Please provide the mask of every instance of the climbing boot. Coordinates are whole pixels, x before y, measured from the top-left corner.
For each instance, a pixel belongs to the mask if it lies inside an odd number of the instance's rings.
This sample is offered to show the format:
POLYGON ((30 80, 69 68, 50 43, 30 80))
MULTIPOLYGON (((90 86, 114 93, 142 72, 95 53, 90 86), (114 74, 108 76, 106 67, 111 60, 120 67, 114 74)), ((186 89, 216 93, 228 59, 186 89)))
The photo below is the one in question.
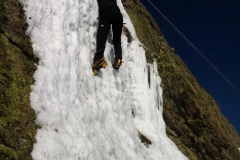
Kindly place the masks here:
POLYGON ((122 59, 118 58, 115 58, 114 62, 112 66, 113 66, 113 68, 118 70, 123 62, 122 63, 122 59))
POLYGON ((106 58, 102 57, 104 58, 98 59, 100 60, 95 60, 94 64, 93 64, 92 68, 94 75, 97 75, 100 69, 103 68, 104 68, 108 65, 107 62, 106 58))

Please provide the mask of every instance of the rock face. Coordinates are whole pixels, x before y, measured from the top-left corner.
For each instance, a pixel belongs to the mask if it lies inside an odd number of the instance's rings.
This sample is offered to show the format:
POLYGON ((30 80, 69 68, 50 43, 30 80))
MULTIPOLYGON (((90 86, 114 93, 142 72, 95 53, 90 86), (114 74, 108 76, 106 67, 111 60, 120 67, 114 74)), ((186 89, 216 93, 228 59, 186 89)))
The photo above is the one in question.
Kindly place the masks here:
POLYGON ((30 108, 29 95, 31 90, 29 86, 33 84, 33 74, 36 68, 34 64, 37 60, 34 58, 30 40, 31 39, 24 34, 27 27, 24 16, 24 12, 17 0, 0 0, 0 75, 0 160, 11 159, 31 159, 31 155, 30 155, 36 132, 36 126, 34 122, 35 118, 35 112, 30 108))
MULTIPOLYGON (((240 154, 238 148, 240 145, 240 139, 234 128, 222 114, 217 104, 211 97, 197 82, 195 78, 172 48, 168 44, 164 38, 157 25, 141 3, 137 0, 122 0, 123 4, 131 19, 134 25, 140 40, 146 47, 146 54, 147 58, 150 63, 155 59, 158 64, 158 70, 163 82, 162 83, 164 103, 164 117, 167 127, 167 134, 184 154, 192 160, 240 160, 240 154)), ((34 57, 29 37, 25 35, 26 26, 24 12, 17 0, 0 0, 0 95, 0 159, 22 159, 26 160, 31 159, 31 152, 37 127, 34 122, 35 118, 34 111, 31 109, 29 99, 31 89, 29 88, 34 82, 32 76, 36 69, 35 64, 38 60, 34 57)))
POLYGON ((207 91, 202 88, 181 59, 176 53, 174 49, 170 47, 158 27, 156 23, 139 0, 122 0, 123 4, 135 27, 139 40, 145 45, 147 58, 150 63, 155 59, 158 64, 158 72, 162 79, 163 96, 164 106, 163 114, 167 129, 167 134, 175 143, 182 152, 191 160, 240 160, 240 153, 238 149, 240 145, 240 138, 233 126, 229 122, 222 114, 218 105, 213 98, 209 95, 207 91))

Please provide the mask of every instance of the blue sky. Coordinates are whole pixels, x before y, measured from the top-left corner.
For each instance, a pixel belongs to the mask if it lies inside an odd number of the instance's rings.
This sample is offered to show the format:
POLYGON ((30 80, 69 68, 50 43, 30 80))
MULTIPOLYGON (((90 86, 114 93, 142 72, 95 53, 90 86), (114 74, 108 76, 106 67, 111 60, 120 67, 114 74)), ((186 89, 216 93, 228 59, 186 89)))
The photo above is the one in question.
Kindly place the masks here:
MULTIPOLYGON (((240 0, 224 0, 220 1, 216 0, 208 1, 210 0, 199 0, 195 1, 189 0, 178 1, 174 0, 150 0, 186 37, 219 69, 235 86, 240 91, 240 8, 240 0)), ((146 7, 158 24, 162 33, 163 33, 169 44, 175 49, 177 53, 183 60, 194 75, 202 87, 206 89, 219 105, 222 112, 239 133, 240 135, 240 94, 233 89, 197 52, 174 30, 148 2, 147 0, 140 0, 146 7)))

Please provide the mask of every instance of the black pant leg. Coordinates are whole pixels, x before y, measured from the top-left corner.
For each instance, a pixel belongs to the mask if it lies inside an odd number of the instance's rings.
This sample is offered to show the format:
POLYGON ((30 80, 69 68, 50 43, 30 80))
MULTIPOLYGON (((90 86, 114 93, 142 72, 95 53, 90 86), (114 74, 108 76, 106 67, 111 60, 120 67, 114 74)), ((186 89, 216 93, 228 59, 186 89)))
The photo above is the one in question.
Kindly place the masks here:
POLYGON ((94 61, 98 59, 101 59, 104 55, 104 53, 107 37, 110 30, 110 26, 111 27, 109 23, 105 21, 100 20, 99 23, 97 31, 97 43, 96 41, 97 45, 96 52, 95 54, 94 61))
POLYGON ((117 15, 114 20, 112 24, 113 37, 113 41, 115 53, 115 57, 117 57, 121 59, 122 59, 122 54, 121 39, 122 32, 123 22, 123 18, 120 12, 117 12, 117 15))

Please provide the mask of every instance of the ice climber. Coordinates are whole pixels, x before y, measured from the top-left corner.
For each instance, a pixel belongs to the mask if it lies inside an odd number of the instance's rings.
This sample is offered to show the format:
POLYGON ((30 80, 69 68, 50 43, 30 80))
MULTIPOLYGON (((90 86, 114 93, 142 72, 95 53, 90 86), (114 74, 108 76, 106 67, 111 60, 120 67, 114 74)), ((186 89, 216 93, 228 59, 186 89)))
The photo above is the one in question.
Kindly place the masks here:
POLYGON ((104 67, 105 68, 107 64, 104 55, 105 46, 107 39, 108 34, 112 25, 113 38, 113 42, 115 54, 115 60, 114 58, 113 68, 118 69, 119 69, 120 66, 122 62, 122 55, 121 38, 123 23, 123 18, 119 8, 117 4, 116 0, 96 0, 98 1, 99 11, 99 22, 97 31, 96 50, 96 51, 93 62, 93 67, 92 65, 93 70, 93 72, 96 67, 98 67, 97 73, 99 69, 104 67))

